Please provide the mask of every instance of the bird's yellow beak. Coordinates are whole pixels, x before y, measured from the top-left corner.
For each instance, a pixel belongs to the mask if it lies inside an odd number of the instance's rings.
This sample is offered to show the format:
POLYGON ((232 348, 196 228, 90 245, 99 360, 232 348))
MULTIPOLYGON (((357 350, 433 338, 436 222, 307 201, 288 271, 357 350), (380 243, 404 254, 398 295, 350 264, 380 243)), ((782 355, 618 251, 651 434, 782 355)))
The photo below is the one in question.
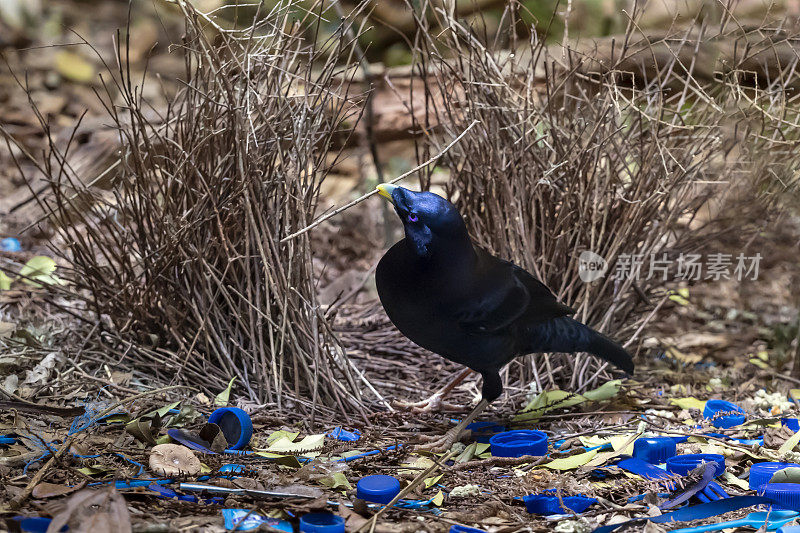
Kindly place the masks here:
POLYGON ((377 185, 376 189, 379 193, 379 195, 387 199, 391 202, 394 203, 392 196, 393 191, 398 188, 397 186, 387 183, 377 185))

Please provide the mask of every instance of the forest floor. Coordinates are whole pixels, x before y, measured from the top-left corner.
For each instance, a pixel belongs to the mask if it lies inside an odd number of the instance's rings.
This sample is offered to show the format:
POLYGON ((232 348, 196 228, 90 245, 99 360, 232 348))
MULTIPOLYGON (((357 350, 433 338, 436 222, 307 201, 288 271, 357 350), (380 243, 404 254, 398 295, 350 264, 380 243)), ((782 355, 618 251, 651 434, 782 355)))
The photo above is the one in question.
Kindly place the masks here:
MULTIPOLYGON (((393 407, 339 419, 302 417, 289 406, 255 405, 221 389, 216 397, 198 388, 156 383, 128 364, 91 353, 71 332, 74 321, 40 288, 19 284, 0 292, 0 389, 0 518, 11 531, 25 518, 41 517, 80 531, 146 531, 230 531, 233 515, 288 531, 308 512, 330 511, 346 519, 347 531, 445 531, 455 524, 495 531, 584 531, 638 517, 656 517, 681 506, 681 497, 696 503, 709 498, 711 480, 702 468, 687 476, 650 479, 619 460, 631 454, 636 438, 657 435, 675 437, 678 454, 707 453, 724 455, 727 470, 715 480, 729 496, 756 494, 747 484, 751 465, 766 461, 800 462, 799 437, 782 419, 800 418, 800 379, 792 375, 792 358, 797 351, 800 220, 789 218, 745 241, 735 230, 711 252, 762 254, 757 280, 708 280, 674 287, 679 292, 651 320, 636 360, 636 375, 577 396, 510 386, 480 419, 508 429, 532 428, 547 433, 551 451, 546 457, 493 457, 487 435, 474 435, 445 455, 413 451, 421 435, 441 435, 479 400, 480 384, 476 375, 466 379, 445 401, 457 410, 416 413, 393 407), (228 404, 246 409, 254 427, 247 455, 215 453, 226 447, 206 424, 212 412, 228 404), (356 497, 357 481, 373 473, 395 476, 405 489, 401 501, 385 511, 356 497), (551 491, 559 498, 580 494, 597 499, 587 510, 546 516, 528 513, 523 497, 551 491), (742 408, 747 422, 723 430, 702 414, 709 399, 729 400, 742 408), (156 444, 197 438, 205 437, 207 447, 161 463, 156 444)), ((352 357, 385 402, 421 400, 446 383, 460 367, 408 344, 381 312, 368 274, 393 237, 379 199, 375 199, 322 226, 315 234, 322 303, 352 293, 339 334, 352 357), (351 331, 359 318, 382 336, 377 344, 363 344, 370 335, 351 331)), ((94 177, 113 153, 115 132, 104 123, 105 111, 94 91, 99 62, 82 47, 49 47, 72 37, 51 14, 33 39, 31 28, 17 27, 1 44, 10 69, 0 69, 0 124, 32 154, 41 154, 46 142, 20 83, 25 85, 56 132, 69 132, 80 118, 83 122, 72 164, 94 177)), ((19 238, 20 251, 0 251, 0 257, 22 264, 50 253, 52 233, 42 224, 33 232, 22 233, 41 213, 30 192, 44 185, 19 151, 23 172, 32 177, 26 184, 11 159, 12 147, 0 144, 0 238, 19 238)), ((414 139, 397 139, 409 124, 395 92, 385 91, 376 122, 384 135, 377 149, 393 175, 414 166, 414 139)), ((167 51, 163 19, 134 14, 134 62, 151 53, 150 69, 168 79, 182 67, 167 51)), ((353 147, 323 190, 324 202, 337 206, 376 180, 365 147, 353 147)), ((126 15, 127 5, 103 2, 90 23, 67 20, 79 35, 95 36, 102 56, 113 49, 111 35, 126 15)), ((726 513, 672 525, 638 522, 630 530, 660 531, 744 516, 753 509, 731 509, 726 513)))

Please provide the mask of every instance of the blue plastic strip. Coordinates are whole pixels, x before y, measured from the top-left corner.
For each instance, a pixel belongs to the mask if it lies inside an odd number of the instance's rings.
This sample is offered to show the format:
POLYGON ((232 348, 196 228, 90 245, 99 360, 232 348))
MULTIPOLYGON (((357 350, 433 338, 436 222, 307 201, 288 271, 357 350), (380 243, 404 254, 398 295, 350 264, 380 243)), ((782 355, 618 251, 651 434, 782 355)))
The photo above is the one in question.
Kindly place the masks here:
POLYGON ((775 503, 772 499, 761 496, 738 496, 683 508, 655 517, 649 517, 633 519, 629 521, 597 528, 591 533, 609 533, 621 527, 637 522, 650 521, 656 523, 664 523, 695 520, 707 518, 740 509, 762 504, 770 505, 775 503))
POLYGON ((394 450, 402 447, 402 444, 395 445, 389 446, 383 449, 378 449, 351 456, 346 457, 338 460, 335 462, 348 462, 365 457, 379 454, 381 452, 394 450))

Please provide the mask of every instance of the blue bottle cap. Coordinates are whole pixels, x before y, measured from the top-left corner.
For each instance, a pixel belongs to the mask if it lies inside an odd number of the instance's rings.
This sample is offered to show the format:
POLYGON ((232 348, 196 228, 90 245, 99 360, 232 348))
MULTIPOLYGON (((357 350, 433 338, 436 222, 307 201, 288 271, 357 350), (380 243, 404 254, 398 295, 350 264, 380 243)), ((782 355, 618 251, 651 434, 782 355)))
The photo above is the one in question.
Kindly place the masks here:
POLYGON ((364 477, 357 482, 357 498, 376 503, 387 504, 400 492, 400 481, 393 476, 385 475, 372 475, 364 477))
POLYGON ((742 408, 735 404, 724 400, 713 399, 706 402, 703 412, 704 419, 712 419, 712 425, 719 428, 730 428, 741 424, 745 422, 745 412, 742 408))
POLYGON ((800 431, 800 420, 797 418, 781 418, 781 424, 786 427, 795 432, 800 431))
POLYGON ((724 456, 717 454, 686 454, 672 457, 666 460, 666 468, 668 472, 679 475, 685 475, 692 471, 703 463, 715 462, 717 465, 715 477, 721 475, 725 470, 725 461, 724 456))
POLYGON ((750 490, 757 490, 763 485, 769 482, 773 475, 777 472, 786 468, 795 467, 800 468, 800 464, 784 462, 764 462, 751 465, 748 482, 750 490))
POLYGON ((759 495, 772 499, 780 508, 789 510, 800 511, 800 484, 794 483, 768 483, 761 486, 759 490, 759 495))
POLYGON ((674 439, 670 437, 660 436, 655 437, 643 437, 638 439, 634 442, 633 457, 654 464, 664 463, 667 459, 676 455, 676 443, 674 439))
POLYGON ((490 438, 491 450, 491 454, 496 457, 520 457, 525 455, 540 456, 547 455, 548 449, 548 439, 546 434, 540 431, 530 430, 514 430, 496 434, 490 438))
POLYGON ((596 499, 580 495, 574 496, 567 496, 561 498, 566 508, 562 507, 558 497, 549 495, 534 494, 525 496, 523 498, 527 511, 532 514, 548 515, 559 514, 566 514, 572 512, 579 514, 585 511, 593 504, 597 502, 596 499))
POLYGON ((485 533, 485 531, 477 528, 468 527, 462 525, 456 524, 451 526, 449 533, 485 533))
POLYGON ((489 443, 492 436, 498 433, 503 432, 506 430, 505 426, 496 422, 486 421, 478 421, 467 425, 465 429, 472 431, 472 438, 479 443, 489 443))
POLYGON ((300 533, 345 533, 345 521, 343 517, 330 513, 310 513, 301 517, 300 522, 300 533))
POLYGON ((226 407, 215 410, 210 416, 208 422, 213 423, 218 425, 223 433, 230 449, 238 450, 243 448, 248 445, 252 437, 253 428, 251 419, 247 413, 241 409, 234 407, 226 407))

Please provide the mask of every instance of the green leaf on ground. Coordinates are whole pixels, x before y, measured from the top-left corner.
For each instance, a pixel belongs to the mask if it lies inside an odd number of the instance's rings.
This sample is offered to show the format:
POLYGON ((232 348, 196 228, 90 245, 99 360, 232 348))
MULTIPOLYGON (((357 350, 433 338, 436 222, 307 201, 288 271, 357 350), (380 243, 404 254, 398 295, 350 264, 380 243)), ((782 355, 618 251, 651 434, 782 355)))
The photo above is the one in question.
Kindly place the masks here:
POLYGON ((515 421, 525 420, 526 421, 536 420, 543 414, 548 411, 570 407, 591 401, 600 401, 607 400, 617 395, 620 389, 621 380, 611 380, 596 389, 580 394, 575 394, 560 390, 545 391, 539 394, 525 406, 519 414, 514 417, 515 421))
POLYGON ((217 395, 214 400, 214 404, 218 406, 227 406, 229 402, 231 392, 233 384, 236 379, 235 375, 230 381, 226 389, 217 395))

